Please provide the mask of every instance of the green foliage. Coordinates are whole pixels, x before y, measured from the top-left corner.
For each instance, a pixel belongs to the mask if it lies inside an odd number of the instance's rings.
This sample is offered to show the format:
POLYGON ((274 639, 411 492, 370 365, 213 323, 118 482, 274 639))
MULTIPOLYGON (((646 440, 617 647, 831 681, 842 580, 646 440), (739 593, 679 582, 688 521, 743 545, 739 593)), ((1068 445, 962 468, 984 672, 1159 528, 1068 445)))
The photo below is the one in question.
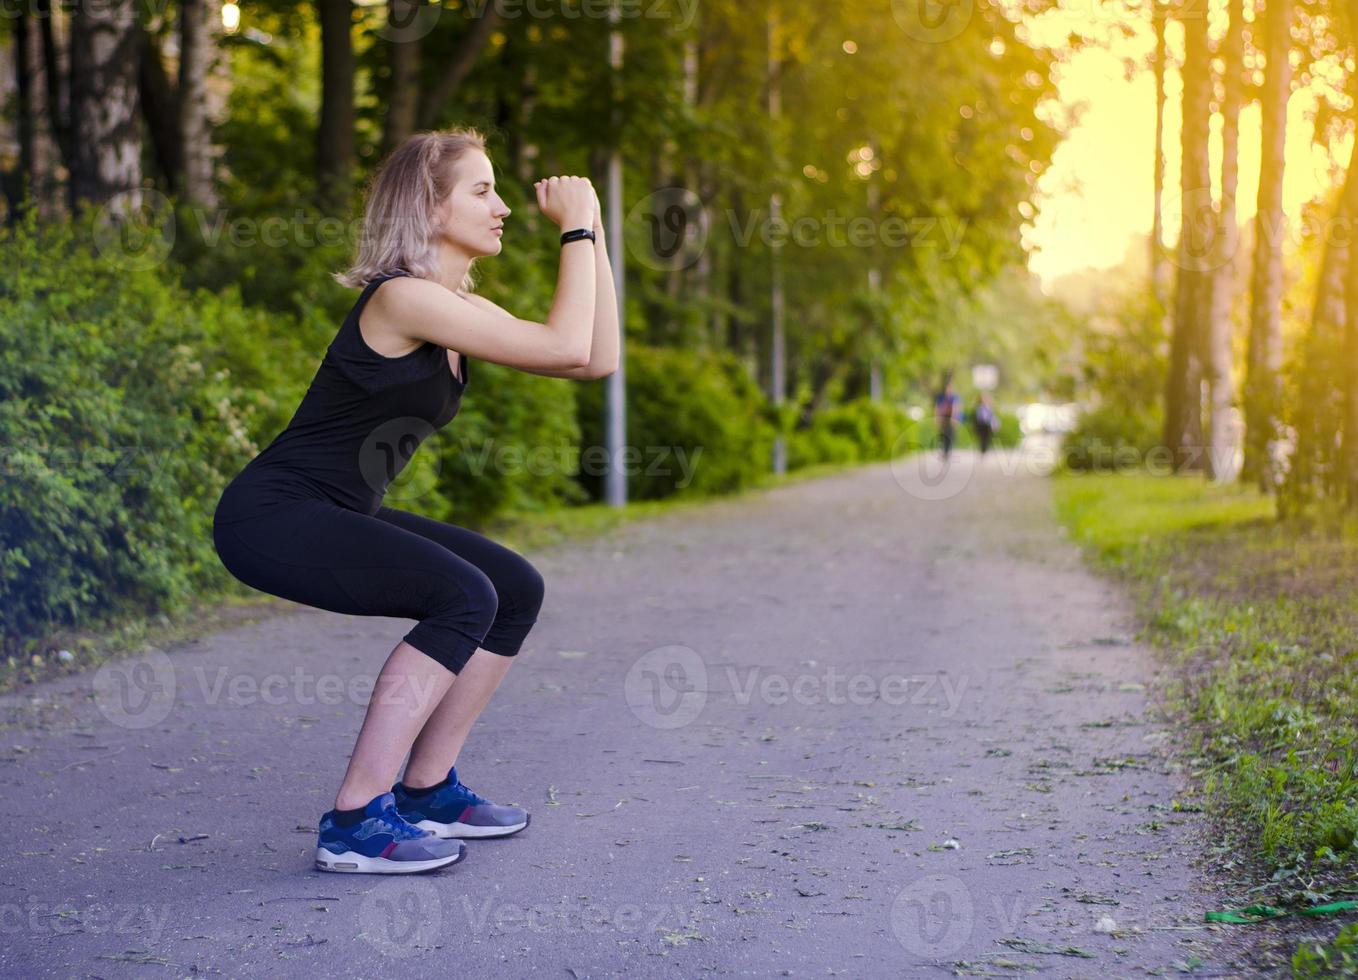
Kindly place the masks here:
POLYGON ((1154 448, 1161 443, 1161 414, 1159 408, 1132 407, 1104 404, 1081 415, 1074 429, 1062 441, 1062 463, 1067 469, 1076 471, 1137 469, 1146 463, 1154 448))
POLYGON ((1293 954, 1292 961, 1293 977, 1297 980, 1326 980, 1330 978, 1347 978, 1358 977, 1358 922, 1351 922, 1341 928, 1333 940, 1328 943, 1311 942, 1305 943, 1293 954))
POLYGON ((439 472, 434 494, 417 499, 421 513, 462 524, 480 524, 508 512, 530 513, 587 500, 587 494, 575 478, 580 458, 580 432, 576 417, 576 396, 581 382, 537 376, 492 363, 473 361, 469 369, 470 381, 457 416, 447 428, 429 439, 411 464, 414 474, 403 473, 387 492, 393 506, 406 507, 411 501, 405 486, 433 467, 439 472))
POLYGON ((860 447, 850 438, 821 426, 813 425, 807 429, 794 431, 787 439, 787 466, 790 471, 809 466, 827 463, 850 464, 861 460, 860 447))
POLYGON ((886 459, 899 454, 898 442, 912 422, 906 412, 898 406, 884 402, 861 398, 826 410, 816 415, 813 427, 847 438, 856 448, 858 458, 867 460, 886 459))
MULTIPOLYGON (((1148 290, 1125 295, 1113 294, 1105 309, 1091 316, 1085 344, 1085 357, 1081 386, 1090 406, 1063 441, 1062 454, 1064 466, 1071 470, 1116 470, 1141 467, 1161 441, 1162 399, 1167 373, 1167 350, 1156 302, 1148 290)), ((1153 455, 1148 462, 1158 463, 1153 455)))
MULTIPOLYGON (((206 583, 222 583, 226 576, 213 554, 210 527, 212 509, 224 480, 252 449, 249 431, 255 420, 279 418, 280 404, 237 387, 223 358, 260 327, 261 316, 243 309, 233 297, 185 292, 164 264, 142 269, 83 224, 43 223, 31 218, 0 237, 0 442, 6 447, 5 478, 0 485, 0 601, 5 643, 88 618, 127 610, 176 609, 206 583)), ((244 374, 264 383, 277 380, 265 360, 256 355, 241 358, 244 374)))
POLYGON ((1314 879, 1308 887, 1323 893, 1325 873, 1351 872, 1358 853, 1358 675, 1353 670, 1353 634, 1358 622, 1352 570, 1358 557, 1358 534, 1325 528, 1309 532, 1274 521, 1274 501, 1247 487, 1217 485, 1194 478, 1098 474, 1065 477, 1056 482, 1058 512, 1076 539, 1138 587, 1139 604, 1155 639, 1179 658, 1174 707, 1189 720, 1208 774, 1203 787, 1231 829, 1229 845, 1274 868, 1314 879))
MULTIPOLYGON (((647 500, 678 494, 706 495, 732 492, 752 485, 768 472, 774 432, 761 392, 740 363, 730 354, 660 348, 628 343, 625 376, 627 399, 625 458, 620 462, 628 469, 628 499, 647 500)), ((579 421, 582 438, 581 480, 596 500, 602 497, 602 476, 606 459, 604 439, 604 380, 580 384, 579 421)))
POLYGON ((894 404, 862 398, 818 412, 809 427, 792 431, 788 439, 788 470, 826 463, 852 463, 862 461, 888 459, 915 448, 912 421, 904 410, 894 404))

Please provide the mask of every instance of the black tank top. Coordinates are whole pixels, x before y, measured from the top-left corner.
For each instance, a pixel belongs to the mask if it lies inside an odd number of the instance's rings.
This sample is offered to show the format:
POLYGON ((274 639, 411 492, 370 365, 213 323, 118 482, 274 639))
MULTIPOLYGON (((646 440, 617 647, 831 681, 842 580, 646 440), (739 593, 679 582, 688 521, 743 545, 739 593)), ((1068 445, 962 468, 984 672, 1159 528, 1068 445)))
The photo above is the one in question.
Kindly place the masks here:
POLYGON ((405 355, 386 357, 368 347, 357 324, 364 305, 381 283, 405 272, 376 277, 363 290, 330 345, 300 405, 286 428, 229 483, 219 502, 215 519, 221 524, 253 518, 278 502, 301 499, 327 499, 342 507, 371 515, 379 509, 386 490, 428 436, 447 425, 457 413, 468 376, 468 358, 459 354, 461 381, 454 377, 445 348, 428 341, 405 355))

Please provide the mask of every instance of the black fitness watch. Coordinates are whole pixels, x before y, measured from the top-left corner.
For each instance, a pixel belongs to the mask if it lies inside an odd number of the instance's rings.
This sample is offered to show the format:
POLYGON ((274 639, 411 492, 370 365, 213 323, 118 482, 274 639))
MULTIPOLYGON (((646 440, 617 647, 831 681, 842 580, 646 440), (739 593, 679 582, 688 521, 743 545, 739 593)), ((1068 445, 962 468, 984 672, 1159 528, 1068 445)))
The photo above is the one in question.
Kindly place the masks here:
POLYGON ((592 230, 584 228, 578 228, 566 232, 561 235, 560 241, 561 245, 574 241, 585 239, 592 241, 596 240, 595 234, 592 230))

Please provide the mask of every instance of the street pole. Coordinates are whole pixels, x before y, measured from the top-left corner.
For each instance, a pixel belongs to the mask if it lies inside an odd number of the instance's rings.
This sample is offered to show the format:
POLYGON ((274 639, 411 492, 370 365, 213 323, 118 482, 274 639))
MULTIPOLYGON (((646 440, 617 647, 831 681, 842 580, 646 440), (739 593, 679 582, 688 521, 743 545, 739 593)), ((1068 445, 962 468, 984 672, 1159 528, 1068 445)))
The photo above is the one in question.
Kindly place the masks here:
POLYGON ((626 439, 624 277, 622 166, 618 81, 623 63, 623 37, 619 28, 620 12, 618 0, 613 0, 609 9, 610 31, 610 65, 613 75, 612 134, 613 144, 608 163, 607 184, 607 237, 610 243, 610 257, 617 303, 619 328, 619 353, 617 370, 606 378, 605 436, 608 465, 605 477, 605 501, 611 507, 624 507, 628 501, 627 475, 620 462, 626 439))

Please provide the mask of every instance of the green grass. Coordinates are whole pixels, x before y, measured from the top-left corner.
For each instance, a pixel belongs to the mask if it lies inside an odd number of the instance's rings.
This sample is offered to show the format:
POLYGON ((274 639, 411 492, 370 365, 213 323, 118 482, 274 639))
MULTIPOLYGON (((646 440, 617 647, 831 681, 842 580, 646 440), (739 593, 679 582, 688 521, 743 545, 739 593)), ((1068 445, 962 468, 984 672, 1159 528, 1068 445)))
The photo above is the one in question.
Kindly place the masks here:
POLYGON ((1132 585, 1148 635, 1175 664, 1175 680, 1167 690, 1168 706, 1188 728, 1202 786, 1221 833, 1224 868, 1270 884, 1276 905, 1308 904, 1343 897, 1354 889, 1358 824, 1358 574, 1358 533, 1352 526, 1282 524, 1275 520, 1273 500, 1238 486, 1216 486, 1196 477, 1152 477, 1139 474, 1064 475, 1054 479, 1057 517, 1095 562, 1132 585))

